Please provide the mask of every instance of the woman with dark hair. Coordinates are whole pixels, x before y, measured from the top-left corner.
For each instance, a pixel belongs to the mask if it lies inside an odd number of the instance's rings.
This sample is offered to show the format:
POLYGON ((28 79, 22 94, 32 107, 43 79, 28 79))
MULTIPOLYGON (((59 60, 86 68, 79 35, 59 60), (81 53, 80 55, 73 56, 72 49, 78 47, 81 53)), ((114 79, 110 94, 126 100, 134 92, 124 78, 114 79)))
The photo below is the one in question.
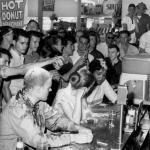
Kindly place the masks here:
POLYGON ((117 100, 117 94, 115 93, 110 85, 106 79, 105 80, 107 70, 105 61, 102 59, 96 59, 92 61, 89 65, 89 70, 94 76, 96 81, 94 85, 91 88, 84 96, 85 100, 86 98, 87 105, 93 105, 98 103, 102 103, 104 95, 113 103, 115 103, 117 100))
POLYGON ((89 70, 93 75, 95 79, 95 81, 86 92, 83 97, 82 108, 82 120, 84 121, 88 119, 97 117, 99 115, 96 113, 92 112, 92 108, 94 108, 94 106, 100 105, 103 101, 104 96, 105 96, 113 103, 115 103, 117 100, 117 94, 115 93, 110 85, 106 79, 105 80, 107 69, 106 62, 102 59, 94 59, 89 65, 89 70))

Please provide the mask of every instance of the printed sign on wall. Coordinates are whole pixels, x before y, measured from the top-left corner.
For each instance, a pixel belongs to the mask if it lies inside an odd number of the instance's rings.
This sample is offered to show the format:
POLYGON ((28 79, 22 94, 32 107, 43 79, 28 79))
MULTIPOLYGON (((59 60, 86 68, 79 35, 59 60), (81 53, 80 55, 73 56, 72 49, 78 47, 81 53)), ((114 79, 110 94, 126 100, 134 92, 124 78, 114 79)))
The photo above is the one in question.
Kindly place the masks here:
POLYGON ((54 11, 55 0, 44 0, 43 9, 43 11, 54 11))
POLYGON ((20 27, 23 27, 24 23, 24 16, 25 8, 26 0, 0 0, 0 13, 1 25, 4 26, 20 27))

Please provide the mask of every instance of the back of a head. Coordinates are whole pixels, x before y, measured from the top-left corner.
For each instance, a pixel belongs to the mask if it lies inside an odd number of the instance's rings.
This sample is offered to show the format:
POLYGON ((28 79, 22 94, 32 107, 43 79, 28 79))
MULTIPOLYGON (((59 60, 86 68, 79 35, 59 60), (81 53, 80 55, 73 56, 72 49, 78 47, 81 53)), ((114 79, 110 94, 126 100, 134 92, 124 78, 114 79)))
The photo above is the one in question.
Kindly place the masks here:
POLYGON ((101 60, 95 59, 89 64, 89 70, 92 74, 93 73, 97 70, 103 69, 102 68, 100 61, 101 60))
POLYGON ((43 34, 41 32, 33 31, 28 31, 28 34, 30 38, 33 36, 35 37, 42 38, 43 34))
POLYGON ((34 88, 36 86, 40 86, 40 87, 44 86, 47 81, 52 78, 52 75, 46 70, 42 68, 36 67, 35 67, 31 69, 27 71, 27 72, 24 77, 24 87, 27 89, 34 88))
POLYGON ((87 88, 94 82, 95 82, 94 76, 88 71, 84 69, 83 69, 78 73, 79 72, 75 72, 72 74, 71 75, 69 80, 73 88, 74 87, 76 89, 82 88, 83 87, 87 87, 87 88))

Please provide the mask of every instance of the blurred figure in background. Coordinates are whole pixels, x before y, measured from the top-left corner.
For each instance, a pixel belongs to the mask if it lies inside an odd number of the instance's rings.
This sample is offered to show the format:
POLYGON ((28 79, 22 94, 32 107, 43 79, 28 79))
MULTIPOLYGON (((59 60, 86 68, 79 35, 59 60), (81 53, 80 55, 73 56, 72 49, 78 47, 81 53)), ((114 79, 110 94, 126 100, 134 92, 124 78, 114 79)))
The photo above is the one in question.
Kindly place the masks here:
POLYGON ((40 32, 41 30, 39 24, 36 20, 31 19, 27 24, 26 29, 26 31, 35 31, 40 32))
POLYGON ((136 15, 135 16, 135 12, 136 8, 134 4, 130 4, 128 7, 128 13, 122 20, 123 31, 124 30, 128 30, 130 34, 130 38, 131 38, 129 42, 129 43, 134 44, 136 43, 136 33, 140 32, 139 31, 138 26, 138 19, 136 15))
POLYGON ((96 49, 103 54, 104 57, 108 57, 108 49, 109 45, 110 45, 114 43, 114 36, 112 32, 108 32, 106 35, 106 41, 101 43, 101 41, 96 47, 96 49))

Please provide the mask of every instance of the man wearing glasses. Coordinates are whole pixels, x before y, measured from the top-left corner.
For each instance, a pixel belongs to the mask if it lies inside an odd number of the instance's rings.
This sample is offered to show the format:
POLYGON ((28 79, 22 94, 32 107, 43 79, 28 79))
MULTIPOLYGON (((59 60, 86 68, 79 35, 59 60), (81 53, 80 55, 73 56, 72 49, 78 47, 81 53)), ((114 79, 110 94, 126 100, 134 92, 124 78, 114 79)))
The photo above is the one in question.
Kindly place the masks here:
POLYGON ((101 44, 101 42, 97 45, 96 49, 103 54, 104 57, 108 57, 108 49, 109 45, 113 44, 114 42, 114 36, 112 32, 108 32, 106 35, 106 39, 104 43, 103 41, 101 44))

